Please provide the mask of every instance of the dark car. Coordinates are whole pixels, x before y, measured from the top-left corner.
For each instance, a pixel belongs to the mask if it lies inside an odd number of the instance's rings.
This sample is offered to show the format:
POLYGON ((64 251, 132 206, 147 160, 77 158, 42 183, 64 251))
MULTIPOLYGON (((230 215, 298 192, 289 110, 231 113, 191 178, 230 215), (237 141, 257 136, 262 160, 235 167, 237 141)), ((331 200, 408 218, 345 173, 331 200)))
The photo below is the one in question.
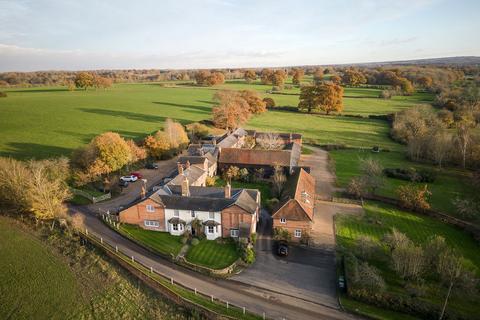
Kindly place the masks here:
POLYGON ((277 246, 276 251, 277 255, 282 256, 288 256, 289 250, 287 242, 281 241, 277 243, 277 246))
POLYGON ((119 182, 119 186, 122 188, 124 188, 128 187, 129 183, 129 182, 124 180, 120 180, 119 182))
POLYGON ((147 163, 145 167, 147 169, 158 169, 158 165, 154 163, 147 163))

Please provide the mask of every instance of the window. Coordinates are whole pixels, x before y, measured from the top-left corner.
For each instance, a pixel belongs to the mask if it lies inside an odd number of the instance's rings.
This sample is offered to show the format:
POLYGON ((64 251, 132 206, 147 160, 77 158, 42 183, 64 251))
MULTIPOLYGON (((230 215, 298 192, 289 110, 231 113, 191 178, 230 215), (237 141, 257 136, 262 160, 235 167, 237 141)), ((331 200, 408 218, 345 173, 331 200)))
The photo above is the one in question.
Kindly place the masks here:
POLYGON ((296 229, 294 233, 294 235, 296 238, 300 238, 302 235, 302 231, 300 229, 296 229))
POLYGON ((146 208, 147 212, 155 212, 155 209, 153 205, 146 205, 146 208))
POLYGON ((192 210, 191 213, 191 217, 194 218, 196 217, 196 214, 194 210, 192 210))
POLYGON ((179 229, 178 224, 172 224, 172 230, 174 231, 178 231, 179 229))
POLYGON ((159 222, 157 221, 145 220, 144 223, 145 226, 148 227, 154 227, 158 228, 159 226, 159 222))
POLYGON ((214 226, 208 226, 207 231, 209 233, 214 233, 214 226))
POLYGON ((215 219, 215 212, 209 212, 209 219, 215 219))
POLYGON ((174 217, 179 217, 179 210, 174 210, 174 217))
POLYGON ((230 229, 230 235, 231 237, 235 237, 235 238, 239 236, 239 230, 237 229, 230 229))
POLYGON ((286 222, 286 218, 280 218, 280 223, 285 224, 286 222))

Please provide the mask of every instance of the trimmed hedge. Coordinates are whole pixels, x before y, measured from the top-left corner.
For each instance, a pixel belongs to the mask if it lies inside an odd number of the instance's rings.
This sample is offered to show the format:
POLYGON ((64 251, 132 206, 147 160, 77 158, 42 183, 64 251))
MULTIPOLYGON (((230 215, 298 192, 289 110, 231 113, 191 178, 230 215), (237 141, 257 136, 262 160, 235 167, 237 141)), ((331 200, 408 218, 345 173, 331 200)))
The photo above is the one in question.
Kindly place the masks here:
POLYGON ((399 179, 407 181, 414 182, 431 183, 435 181, 436 177, 436 173, 433 171, 424 169, 418 170, 411 168, 406 169, 402 168, 386 168, 382 171, 387 177, 399 179))

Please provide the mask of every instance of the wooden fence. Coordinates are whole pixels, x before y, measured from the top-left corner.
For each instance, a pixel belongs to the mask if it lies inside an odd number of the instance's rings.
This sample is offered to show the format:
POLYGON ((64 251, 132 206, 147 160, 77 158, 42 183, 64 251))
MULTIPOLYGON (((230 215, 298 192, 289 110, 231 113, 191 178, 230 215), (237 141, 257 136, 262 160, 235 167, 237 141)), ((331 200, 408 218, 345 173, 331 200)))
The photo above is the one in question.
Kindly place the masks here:
POLYGON ((71 188, 71 192, 75 195, 78 195, 83 197, 89 200, 93 203, 97 203, 111 198, 111 192, 96 197, 85 191, 79 189, 71 188))

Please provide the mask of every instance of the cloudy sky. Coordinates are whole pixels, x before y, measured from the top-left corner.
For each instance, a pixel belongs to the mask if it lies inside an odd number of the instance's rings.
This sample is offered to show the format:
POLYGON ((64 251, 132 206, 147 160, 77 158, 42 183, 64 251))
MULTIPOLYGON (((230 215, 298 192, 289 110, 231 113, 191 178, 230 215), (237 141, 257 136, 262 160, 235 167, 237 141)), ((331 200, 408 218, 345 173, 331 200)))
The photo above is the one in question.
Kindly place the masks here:
POLYGON ((0 0, 0 71, 69 70, 134 68, 189 68, 250 67, 365 62, 466 55, 480 55, 480 0, 475 0, 350 0, 298 0, 294 1, 272 0, 199 0, 195 1, 171 0, 0 0))

